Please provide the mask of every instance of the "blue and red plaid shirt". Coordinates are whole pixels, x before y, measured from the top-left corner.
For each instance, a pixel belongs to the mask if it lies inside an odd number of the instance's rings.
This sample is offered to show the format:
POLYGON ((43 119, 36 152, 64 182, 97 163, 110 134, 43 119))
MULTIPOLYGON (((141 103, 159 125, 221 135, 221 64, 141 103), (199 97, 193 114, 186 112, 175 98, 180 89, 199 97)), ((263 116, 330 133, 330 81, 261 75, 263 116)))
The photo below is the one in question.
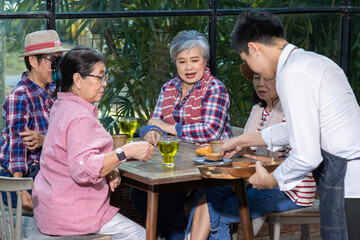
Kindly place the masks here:
MULTIPOLYGON (((200 81, 197 82, 180 104, 182 92, 181 87, 182 80, 179 78, 175 78, 165 83, 161 90, 158 100, 151 118, 163 119, 161 108, 164 96, 163 95, 164 91, 168 84, 174 84, 179 92, 174 103, 173 117, 176 122, 176 130, 181 141, 200 144, 208 143, 213 140, 226 139, 231 137, 230 118, 228 114, 228 110, 230 105, 230 101, 229 96, 223 83, 217 79, 214 78, 210 83, 202 103, 201 122, 199 123, 185 124, 184 115, 184 106, 185 106, 189 96, 194 88, 200 89, 200 81)), ((148 125, 139 129, 139 134, 143 137, 148 131, 157 127, 148 125)))
POLYGON ((50 110, 56 99, 51 97, 51 95, 55 89, 55 84, 51 83, 46 85, 44 90, 28 78, 28 72, 24 72, 22 75, 21 80, 6 99, 3 108, 2 116, 5 120, 5 127, 1 134, 0 147, 0 162, 2 167, 6 169, 12 174, 16 172, 22 172, 27 173, 29 166, 34 163, 38 163, 40 159, 41 148, 31 151, 27 149, 19 133, 24 131, 25 125, 31 130, 36 131, 46 136, 50 115, 50 110))

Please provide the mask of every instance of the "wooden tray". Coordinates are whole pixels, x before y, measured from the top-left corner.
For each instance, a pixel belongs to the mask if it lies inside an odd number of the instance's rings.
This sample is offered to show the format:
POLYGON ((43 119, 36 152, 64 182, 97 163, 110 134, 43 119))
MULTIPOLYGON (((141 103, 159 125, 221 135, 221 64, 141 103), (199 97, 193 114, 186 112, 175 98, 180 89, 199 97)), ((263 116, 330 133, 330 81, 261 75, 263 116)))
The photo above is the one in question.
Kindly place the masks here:
MULTIPOLYGON (((198 168, 203 178, 229 179, 248 178, 254 174, 255 172, 255 161, 242 161, 240 162, 232 162, 228 164, 222 165, 202 165, 198 166, 198 168)), ((276 167, 281 163, 276 163, 274 164, 263 164, 263 165, 267 170, 269 172, 275 171, 276 167)))

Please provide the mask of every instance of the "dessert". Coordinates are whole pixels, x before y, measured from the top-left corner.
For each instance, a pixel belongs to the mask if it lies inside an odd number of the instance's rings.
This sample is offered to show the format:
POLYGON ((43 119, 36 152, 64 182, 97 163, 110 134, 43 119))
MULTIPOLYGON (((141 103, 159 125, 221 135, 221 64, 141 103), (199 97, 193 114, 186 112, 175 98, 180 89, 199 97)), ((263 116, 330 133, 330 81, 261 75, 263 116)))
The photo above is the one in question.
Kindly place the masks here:
POLYGON ((204 147, 196 149, 196 153, 200 155, 204 155, 204 156, 210 153, 211 153, 211 149, 210 146, 204 146, 204 147))
POLYGON ((206 155, 206 160, 213 161, 219 161, 223 159, 223 158, 222 154, 218 153, 209 153, 207 154, 206 155))

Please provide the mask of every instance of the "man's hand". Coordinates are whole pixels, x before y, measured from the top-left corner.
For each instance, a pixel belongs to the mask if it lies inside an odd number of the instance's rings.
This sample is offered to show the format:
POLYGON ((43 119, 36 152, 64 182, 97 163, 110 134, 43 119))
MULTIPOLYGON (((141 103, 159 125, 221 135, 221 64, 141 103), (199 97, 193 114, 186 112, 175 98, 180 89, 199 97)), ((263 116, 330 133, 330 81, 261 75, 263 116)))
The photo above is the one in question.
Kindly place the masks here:
POLYGON ((252 133, 241 135, 237 137, 232 138, 225 141, 221 148, 221 152, 224 156, 226 158, 230 158, 236 153, 242 151, 245 147, 256 146, 265 146, 266 144, 262 138, 262 137, 260 132, 256 132, 252 133))
POLYGON ((248 180, 248 182, 252 184, 253 187, 259 190, 267 189, 271 189, 276 187, 277 186, 277 182, 272 173, 270 175, 269 173, 262 165, 260 161, 257 161, 255 166, 256 170, 255 174, 252 175, 248 180))
POLYGON ((241 137, 239 136, 240 137, 231 138, 227 140, 224 141, 219 152, 223 154, 225 158, 230 158, 235 154, 243 149, 243 148, 240 143, 238 138, 241 137))
POLYGON ((45 136, 35 131, 29 130, 27 126, 25 126, 25 131, 18 134, 23 137, 22 139, 29 150, 34 150, 41 147, 43 144, 45 136))
POLYGON ((28 191, 22 191, 22 206, 23 210, 28 211, 33 211, 33 204, 31 196, 28 191))
POLYGON ((161 135, 159 131, 155 130, 151 130, 144 136, 144 140, 148 141, 151 144, 155 146, 157 146, 159 140, 161 135))

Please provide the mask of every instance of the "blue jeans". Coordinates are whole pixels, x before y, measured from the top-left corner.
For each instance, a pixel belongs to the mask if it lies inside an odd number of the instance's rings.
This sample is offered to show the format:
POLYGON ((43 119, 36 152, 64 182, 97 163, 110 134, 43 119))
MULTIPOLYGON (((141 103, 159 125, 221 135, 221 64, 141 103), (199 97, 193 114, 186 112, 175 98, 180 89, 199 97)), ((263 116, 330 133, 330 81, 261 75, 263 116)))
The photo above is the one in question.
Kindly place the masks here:
MULTIPOLYGON (((36 176, 40 169, 40 165, 38 164, 34 164, 29 167, 28 172, 22 177, 30 177, 34 180, 36 176)), ((11 192, 11 199, 12 207, 15 208, 17 207, 17 197, 16 192, 11 192)), ((13 177, 13 175, 6 169, 1 169, 0 172, 0 176, 9 177, 13 177)), ((8 206, 8 202, 6 194, 6 192, 1 192, 4 204, 7 206, 8 206)), ((30 190, 27 191, 32 195, 32 191, 30 190)))
POLYGON ((321 149, 323 160, 321 164, 313 171, 313 175, 316 182, 320 200, 320 206, 321 226, 320 231, 322 239, 331 240, 348 240, 349 238, 347 226, 347 220, 345 208, 344 187, 344 179, 348 160, 333 155, 321 149))
MULTIPOLYGON (((184 211, 184 205, 186 198, 187 191, 181 191, 179 192, 171 192, 159 193, 158 202, 157 230, 162 237, 169 240, 183 240, 185 237, 185 229, 187 221, 184 211)), ((134 188, 130 188, 130 198, 133 204, 143 217, 146 220, 147 198, 147 193, 143 191, 134 188)))
MULTIPOLYGON (((194 212, 199 200, 205 193, 208 206, 210 218, 211 230, 209 237, 209 239, 226 239, 231 240, 230 231, 230 223, 240 222, 241 221, 239 213, 237 197, 235 193, 231 190, 230 186, 220 186, 217 187, 199 190, 189 220, 186 234, 190 233, 194 212)), ((257 218, 272 212, 282 212, 298 208, 302 208, 294 202, 283 192, 279 190, 279 188, 264 190, 258 190, 248 186, 247 190, 247 194, 250 216, 251 219, 257 218)))

